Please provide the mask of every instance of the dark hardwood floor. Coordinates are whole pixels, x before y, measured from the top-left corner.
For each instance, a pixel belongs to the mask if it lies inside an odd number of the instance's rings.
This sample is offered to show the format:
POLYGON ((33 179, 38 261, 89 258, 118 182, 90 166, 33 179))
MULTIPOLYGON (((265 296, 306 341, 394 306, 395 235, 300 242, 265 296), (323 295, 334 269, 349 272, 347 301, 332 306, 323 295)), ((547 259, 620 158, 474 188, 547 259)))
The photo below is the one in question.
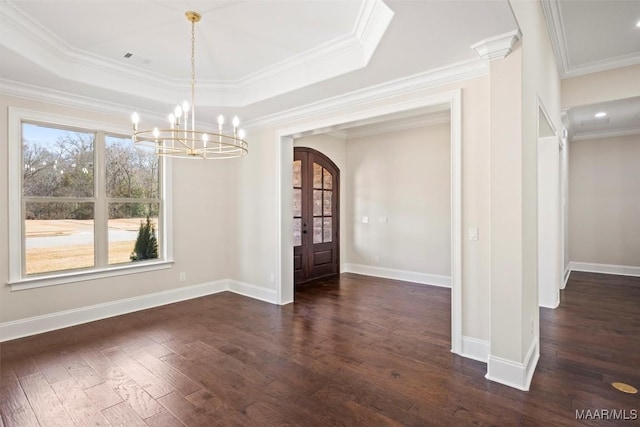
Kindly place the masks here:
POLYGON ((450 354, 450 290, 349 274, 310 283, 297 290, 295 304, 279 307, 230 293, 219 294, 4 343, 0 350, 0 426, 52 425, 57 426, 117 425, 130 426, 260 426, 283 425, 317 426, 448 425, 546 426, 581 425, 638 425, 636 421, 575 421, 576 410, 593 409, 640 410, 640 395, 626 395, 610 387, 612 381, 622 381, 640 387, 640 278, 573 273, 559 309, 541 311, 541 358, 529 392, 522 392, 485 380, 486 365, 450 354))

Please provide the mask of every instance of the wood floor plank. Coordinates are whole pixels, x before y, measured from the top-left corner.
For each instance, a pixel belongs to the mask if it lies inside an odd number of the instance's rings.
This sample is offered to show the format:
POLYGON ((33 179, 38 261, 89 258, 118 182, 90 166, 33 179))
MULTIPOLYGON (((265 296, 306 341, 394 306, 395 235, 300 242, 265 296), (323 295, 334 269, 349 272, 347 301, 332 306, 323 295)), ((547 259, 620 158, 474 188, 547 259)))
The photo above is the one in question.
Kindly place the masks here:
POLYGON ((206 426, 214 424, 215 420, 204 411, 191 403, 178 393, 174 392, 157 399, 159 403, 177 419, 186 426, 206 426))
POLYGON ((84 389, 85 393, 89 396, 98 409, 102 410, 123 402, 123 399, 106 383, 102 383, 88 388, 84 389))
POLYGON ((0 416, 7 427, 30 426, 35 426, 39 425, 38 421, 26 396, 17 378, 13 375, 6 374, 2 379, 0 386, 0 416))
POLYGON ((209 392, 221 400, 227 407, 241 410, 256 400, 253 396, 256 390, 241 390, 232 383, 225 382, 224 373, 217 373, 206 367, 198 365, 178 355, 171 355, 161 358, 168 364, 185 375, 203 386, 209 392))
POLYGON ((120 397, 127 404, 143 419, 157 414, 163 411, 162 407, 158 404, 156 400, 138 384, 130 378, 119 368, 115 367, 110 370, 106 376, 105 381, 120 397))
POLYGON ((118 427, 147 427, 147 425, 135 410, 134 410, 124 402, 103 410, 102 412, 112 425, 118 427))
POLYGON ((55 382, 51 386, 76 425, 95 426, 107 426, 111 425, 101 412, 99 407, 94 404, 94 403, 72 377, 67 379, 55 382))
MULTIPOLYGON (((157 377, 184 396, 191 394, 200 389, 201 389, 201 385, 188 378, 181 373, 175 370, 167 364, 154 355, 147 352, 145 347, 145 350, 133 352, 132 357, 157 377)), ((168 353, 163 355, 164 356, 173 353, 168 353)))
POLYGON ((61 363, 59 352, 52 352, 48 353, 41 353, 32 357, 34 361, 42 373, 50 384, 70 378, 70 374, 61 363))
POLYGON ((104 379, 91 367, 87 364, 77 352, 71 352, 64 354, 61 358, 61 363, 74 380, 75 380, 82 389, 89 388, 104 382, 104 379))
POLYGON ((167 384, 123 351, 116 347, 101 351, 106 356, 113 362, 115 366, 119 366, 125 373, 128 376, 155 399, 165 395, 174 391, 173 387, 167 384))
POLYGON ((185 425, 167 411, 161 413, 148 418, 144 421, 147 426, 152 427, 181 427, 185 425))
POLYGON ((67 427, 75 424, 74 423, 55 393, 43 375, 39 373, 27 376, 19 379, 21 385, 38 420, 42 425, 67 427))

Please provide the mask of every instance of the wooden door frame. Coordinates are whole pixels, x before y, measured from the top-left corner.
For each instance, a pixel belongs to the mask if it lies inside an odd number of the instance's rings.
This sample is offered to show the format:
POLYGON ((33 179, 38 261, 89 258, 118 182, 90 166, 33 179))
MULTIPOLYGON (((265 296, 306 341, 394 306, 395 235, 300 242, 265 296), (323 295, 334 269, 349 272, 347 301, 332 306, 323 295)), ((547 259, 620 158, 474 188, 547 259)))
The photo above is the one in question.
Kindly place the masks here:
POLYGON ((451 307, 451 352, 464 356, 462 328, 462 209, 462 109, 461 90, 457 89, 439 94, 419 96, 409 101, 397 101, 382 106, 359 110, 354 112, 352 108, 341 108, 330 117, 322 119, 311 119, 295 126, 286 126, 276 129, 275 165, 276 169, 276 251, 276 303, 283 305, 294 301, 293 272, 293 219, 291 215, 291 208, 293 200, 292 178, 293 154, 293 135, 325 129, 358 120, 371 119, 394 113, 400 113, 431 106, 448 105, 451 117, 451 307))

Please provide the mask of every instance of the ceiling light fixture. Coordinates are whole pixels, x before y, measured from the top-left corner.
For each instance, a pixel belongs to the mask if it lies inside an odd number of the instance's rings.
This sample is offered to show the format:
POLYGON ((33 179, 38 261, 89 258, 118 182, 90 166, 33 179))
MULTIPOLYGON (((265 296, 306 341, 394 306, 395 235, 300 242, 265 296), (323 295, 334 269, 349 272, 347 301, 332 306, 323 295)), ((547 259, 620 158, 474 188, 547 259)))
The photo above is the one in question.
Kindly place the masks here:
POLYGON ((636 23, 636 27, 639 28, 640 28, 640 20, 636 23))
POLYGON ((607 116, 607 113, 605 112, 599 112, 595 114, 595 117, 598 118, 602 118, 607 116))
POLYGON ((211 159, 222 159, 242 157, 248 153, 248 144, 244 139, 244 132, 238 128, 239 120, 237 116, 233 118, 232 123, 233 127, 231 132, 223 132, 224 118, 221 114, 217 119, 218 127, 218 132, 197 130, 195 126, 195 23, 200 21, 202 15, 193 11, 186 11, 185 16, 191 23, 191 104, 185 100, 181 105, 176 106, 174 112, 169 115, 168 119, 170 126, 162 129, 155 127, 151 130, 137 130, 141 118, 135 111, 131 117, 133 128, 132 139, 136 145, 151 148, 160 156, 188 158, 211 159))

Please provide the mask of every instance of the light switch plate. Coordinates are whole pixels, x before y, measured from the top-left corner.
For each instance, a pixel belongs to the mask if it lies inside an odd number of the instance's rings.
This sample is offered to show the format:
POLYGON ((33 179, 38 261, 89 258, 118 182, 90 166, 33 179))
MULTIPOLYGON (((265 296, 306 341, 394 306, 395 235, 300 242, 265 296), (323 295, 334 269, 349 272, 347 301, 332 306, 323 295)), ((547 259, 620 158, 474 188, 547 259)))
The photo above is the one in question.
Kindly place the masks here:
POLYGON ((470 227, 469 230, 469 240, 472 240, 477 241, 478 239, 478 228, 474 227, 470 227))

